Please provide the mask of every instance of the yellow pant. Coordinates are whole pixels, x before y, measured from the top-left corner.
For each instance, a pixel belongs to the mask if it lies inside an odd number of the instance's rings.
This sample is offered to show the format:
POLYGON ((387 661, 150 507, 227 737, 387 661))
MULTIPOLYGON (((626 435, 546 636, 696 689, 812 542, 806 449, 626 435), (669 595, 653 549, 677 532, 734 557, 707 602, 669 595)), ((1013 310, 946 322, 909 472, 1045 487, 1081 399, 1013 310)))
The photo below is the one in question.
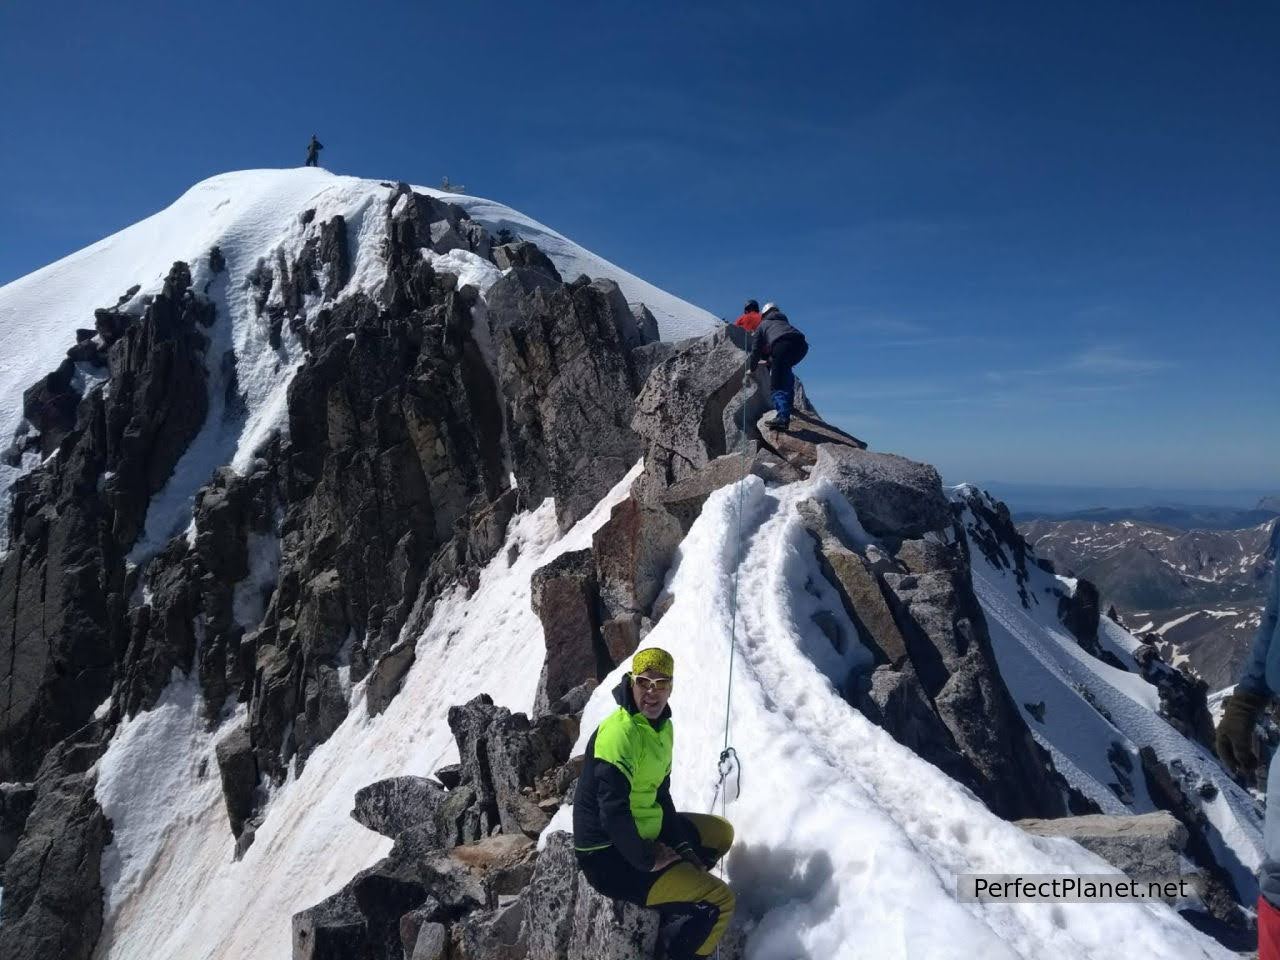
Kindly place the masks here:
MULTIPOLYGON (((690 933, 696 936, 709 926, 709 931, 699 943, 691 943, 694 956, 705 957, 712 953, 730 922, 735 904, 735 897, 728 885, 713 874, 684 861, 680 861, 661 872, 649 891, 645 905, 658 908, 681 904, 689 904, 702 915, 690 920, 690 933)), ((734 830, 729 821, 713 815, 694 813, 680 813, 682 817, 692 822, 697 829, 702 846, 713 849, 719 857, 727 853, 732 845, 734 830)))

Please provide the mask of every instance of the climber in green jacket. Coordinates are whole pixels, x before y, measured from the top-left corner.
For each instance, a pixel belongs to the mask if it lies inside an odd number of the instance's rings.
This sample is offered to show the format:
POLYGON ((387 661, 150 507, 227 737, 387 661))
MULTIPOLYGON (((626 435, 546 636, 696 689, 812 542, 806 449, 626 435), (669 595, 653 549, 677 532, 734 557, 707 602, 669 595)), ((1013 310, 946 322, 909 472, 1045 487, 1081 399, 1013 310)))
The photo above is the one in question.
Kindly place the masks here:
POLYGON ((673 736, 669 698, 672 690, 674 661, 668 652, 652 646, 634 654, 631 671, 613 692, 619 707, 599 725, 587 744, 583 771, 574 796, 573 825, 578 863, 590 885, 605 896, 657 909, 665 914, 689 916, 667 951, 671 960, 710 956, 730 922, 735 900, 729 886, 709 871, 728 852, 734 837, 731 823, 714 815, 676 812, 670 794, 673 736))

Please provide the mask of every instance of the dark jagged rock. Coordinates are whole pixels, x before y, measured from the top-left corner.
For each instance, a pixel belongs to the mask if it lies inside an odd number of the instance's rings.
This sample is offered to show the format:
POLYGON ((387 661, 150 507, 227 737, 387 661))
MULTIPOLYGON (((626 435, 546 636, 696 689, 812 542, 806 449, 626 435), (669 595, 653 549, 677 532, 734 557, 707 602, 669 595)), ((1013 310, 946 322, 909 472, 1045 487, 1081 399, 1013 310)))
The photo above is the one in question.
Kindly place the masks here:
POLYGON ((963 558, 958 556, 949 567, 923 574, 885 574, 883 579, 890 592, 890 605, 906 643, 910 659, 924 691, 965 759, 974 766, 981 781, 974 790, 994 812, 1007 818, 1060 815, 1067 812, 1067 787, 1032 737, 1012 701, 996 667, 984 616, 974 595, 963 558))
POLYGON ((118 686, 118 704, 124 716, 132 716, 139 711, 152 708, 175 670, 187 673, 192 669, 197 646, 196 619, 200 612, 200 600, 195 581, 195 559, 185 541, 179 538, 171 542, 162 553, 153 559, 145 574, 150 600, 130 611, 128 624, 129 640, 123 658, 123 670, 118 686))
POLYGON ((494 263, 503 271, 518 266, 543 273, 557 283, 563 282, 561 276, 552 262, 535 244, 523 240, 494 247, 492 251, 494 263))
POLYGON ((452 790, 461 784, 462 772, 462 768, 461 764, 451 764, 438 768, 435 772, 436 779, 448 790, 452 790))
POLYGON ((242 834, 245 823, 255 814, 257 805, 256 798, 258 779, 258 773, 247 726, 242 723, 219 741, 216 748, 216 754, 224 799, 232 833, 238 839, 242 834))
POLYGON ((4 892, 0 907, 0 955, 11 960, 89 960, 102 929, 103 895, 100 877, 102 851, 110 839, 110 827, 94 797, 95 775, 89 771, 108 746, 99 725, 83 728, 48 754, 35 780, 36 795, 19 842, 6 861, 0 879, 4 892))
POLYGON ((0 785, 0 869, 15 849, 24 829, 29 814, 37 796, 35 784, 6 783, 0 785))
POLYGON ((643 303, 634 303, 631 307, 642 345, 660 342, 660 333, 656 318, 643 303))
POLYGON ((552 705, 571 690, 586 682, 593 685, 613 667, 600 633, 598 587, 593 552, 588 549, 563 554, 534 573, 531 582, 531 603, 542 624, 546 651, 533 710, 534 717, 547 713, 552 705))
POLYGON ((370 715, 375 716, 383 712, 399 690, 416 657, 415 646, 412 642, 400 642, 391 648, 376 664, 370 674, 366 689, 366 697, 370 715))
POLYGON ((861 683, 857 685, 853 702, 869 720, 888 731, 897 741, 940 769, 953 779, 978 793, 981 789, 981 776, 972 762, 961 753, 953 737, 935 711, 915 672, 914 667, 909 662, 895 668, 885 663, 879 666, 861 683))
POLYGON ((374 960, 368 945, 365 920, 350 889, 345 888, 319 904, 292 916, 292 960, 374 960))
POLYGON ((451 954, 457 960, 525 960, 527 949, 522 937, 524 914, 523 900, 517 899, 493 910, 473 913, 454 926, 452 933, 451 954))
POLYGON ((1193 677, 1165 663, 1155 645, 1145 645, 1134 651, 1134 659, 1143 677, 1157 688, 1159 699, 1158 712, 1180 733, 1212 750, 1214 741, 1214 726, 1207 702, 1208 686, 1203 679, 1193 677))
POLYGON ((571 744, 556 717, 544 716, 531 724, 526 716, 494 705, 488 695, 480 695, 462 706, 450 707, 448 721, 457 742, 463 770, 461 783, 475 792, 475 800, 459 816, 463 826, 462 840, 474 840, 487 835, 500 826, 504 832, 537 836, 551 818, 523 792, 533 787, 537 778, 557 765, 566 762, 571 744))
MULTIPOLYGON (((570 835, 557 831, 549 836, 545 847, 539 856, 534 874, 524 895, 524 920, 522 934, 527 960, 631 960, 636 957, 654 957, 660 941, 660 914, 622 901, 611 900, 593 890, 579 872, 570 835)), ((720 954, 726 960, 738 960, 742 955, 742 941, 731 933, 721 941, 720 954)))
POLYGON ((355 820, 368 828, 393 839, 401 833, 423 823, 433 822, 445 798, 445 790, 438 784, 426 778, 403 776, 380 781, 365 787, 357 792, 351 815, 355 820))
POLYGON ((203 422, 207 405, 204 354, 208 341, 199 328, 213 322, 212 305, 191 292, 190 271, 178 262, 140 319, 100 320, 110 344, 109 390, 91 390, 78 405, 74 427, 61 439, 61 455, 16 481, 9 530, 11 548, 0 566, 0 780, 30 776, 44 751, 84 723, 110 691, 115 658, 124 650, 124 557, 139 532, 151 496, 162 487, 203 422))
POLYGON ((489 316, 498 350, 498 372, 507 411, 506 424, 515 475, 526 502, 534 505, 547 496, 555 496, 558 521, 564 529, 586 514, 641 456, 642 444, 631 427, 638 384, 628 351, 636 338, 634 317, 611 280, 556 286, 544 273, 518 268, 507 273, 489 292, 489 316))
MULTIPOLYGON (((346 698, 336 672, 349 665, 352 682, 360 680, 391 651, 414 611, 428 608, 447 580, 473 555, 490 548, 496 530, 499 543, 514 504, 500 496, 507 482, 501 446, 502 420, 493 379, 471 332, 474 291, 458 291, 453 277, 435 273, 421 257, 417 230, 454 215, 428 199, 405 196, 405 204, 389 225, 387 306, 358 294, 319 312, 306 334, 309 356, 289 387, 290 438, 280 451, 287 509, 281 527, 281 567, 278 585, 261 627, 246 640, 258 652, 252 698, 253 738, 261 767, 273 778, 281 777, 292 755, 304 759, 344 717, 346 698), (459 525, 491 503, 494 510, 459 537, 459 525), (452 541, 454 559, 429 578, 429 570, 452 541), (436 589, 424 595, 424 578, 436 589)), ((413 652, 411 643, 385 662, 370 690, 375 708, 387 705, 413 652)))
POLYGON ((632 428, 646 442, 645 471, 634 491, 642 500, 656 500, 661 491, 732 451, 726 432, 726 412, 741 391, 746 355, 727 326, 703 337, 680 342, 677 351, 654 366, 638 396, 632 428))
MULTIPOLYGON (((1211 922, 1212 934, 1221 942, 1233 942, 1237 949, 1243 949, 1253 932, 1247 919, 1235 902, 1234 889, 1230 873, 1219 863, 1209 839, 1215 833, 1210 828, 1207 817, 1192 796, 1200 787, 1199 779, 1176 758, 1168 763, 1161 760, 1152 747, 1144 746, 1139 749, 1141 769, 1150 795, 1157 808, 1168 811, 1187 829, 1186 856, 1202 870, 1197 890, 1211 922)), ((1195 921, 1195 917, 1189 914, 1188 919, 1195 921)))
MULTIPOLYGON (((643 503, 633 496, 629 496, 612 508, 609 520, 593 535, 592 553, 595 563, 600 600, 607 617, 613 619, 635 615, 648 616, 660 591, 683 534, 679 521, 667 509, 643 503)), ((612 662, 617 663, 620 658, 611 654, 612 662)))
POLYGON ((23 415, 40 433, 40 449, 43 456, 47 456, 60 445, 64 437, 75 426, 76 412, 80 399, 80 392, 72 385, 76 370, 74 361, 68 358, 55 370, 27 389, 23 395, 23 415))
POLYGON ((113 534, 119 543, 130 547, 140 532, 149 499, 163 487, 183 453, 203 424, 209 405, 204 355, 209 341, 199 328, 213 322, 213 304, 191 292, 191 275, 186 263, 175 263, 159 295, 152 301, 141 321, 131 324, 109 350, 111 388, 105 406, 108 477, 103 486, 103 497, 114 513, 113 534))

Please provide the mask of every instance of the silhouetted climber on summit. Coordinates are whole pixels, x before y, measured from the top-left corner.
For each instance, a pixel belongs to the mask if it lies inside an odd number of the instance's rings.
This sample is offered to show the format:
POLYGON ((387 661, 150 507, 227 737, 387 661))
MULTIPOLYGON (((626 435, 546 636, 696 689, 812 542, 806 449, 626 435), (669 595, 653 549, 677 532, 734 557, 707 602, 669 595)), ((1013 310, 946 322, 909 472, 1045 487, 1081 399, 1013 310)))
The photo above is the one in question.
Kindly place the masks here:
POLYGON ((313 134, 307 148, 306 166, 318 166, 318 154, 324 148, 315 135, 313 134))

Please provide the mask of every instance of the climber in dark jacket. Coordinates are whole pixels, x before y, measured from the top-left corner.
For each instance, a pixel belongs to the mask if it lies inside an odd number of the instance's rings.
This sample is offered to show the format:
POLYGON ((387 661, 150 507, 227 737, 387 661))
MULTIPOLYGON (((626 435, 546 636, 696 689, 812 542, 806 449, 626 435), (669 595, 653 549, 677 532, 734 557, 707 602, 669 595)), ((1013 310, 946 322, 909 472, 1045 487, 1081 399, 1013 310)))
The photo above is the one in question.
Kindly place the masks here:
POLYGON ((324 148, 315 135, 313 134, 307 148, 306 166, 318 166, 318 153, 324 148))
POLYGON ((708 871, 732 846, 733 825, 714 815, 676 812, 670 793, 673 737, 669 700, 674 665, 672 655, 654 646, 635 653, 631 669, 613 693, 619 705, 599 726, 588 742, 583 770, 574 795, 573 822, 576 857, 588 883, 602 895, 689 918, 669 946, 667 956, 673 960, 711 956, 730 920, 735 899, 728 885, 708 871))
POLYGON ((789 428, 794 398, 794 382, 793 368, 808 354, 808 344, 803 334, 791 325, 787 317, 774 304, 768 303, 761 314, 761 321, 755 332, 755 340, 748 367, 749 371, 764 359, 769 362, 771 395, 775 409, 775 418, 771 424, 774 430, 784 431, 789 428))

